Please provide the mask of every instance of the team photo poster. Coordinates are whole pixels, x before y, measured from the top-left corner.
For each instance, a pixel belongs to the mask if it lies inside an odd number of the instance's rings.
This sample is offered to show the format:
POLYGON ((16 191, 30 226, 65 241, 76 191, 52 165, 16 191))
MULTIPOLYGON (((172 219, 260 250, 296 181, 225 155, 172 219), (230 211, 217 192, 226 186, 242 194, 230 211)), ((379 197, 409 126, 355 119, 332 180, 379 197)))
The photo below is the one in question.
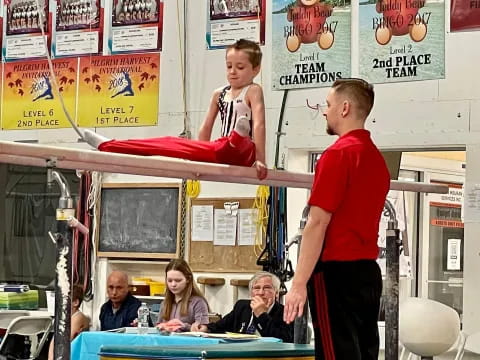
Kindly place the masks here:
POLYGON ((113 0, 111 17, 109 17, 110 21, 110 28, 108 40, 108 46, 111 54, 115 54, 135 52, 161 51, 162 47, 163 27, 163 9, 164 5, 163 0, 113 0))
POLYGON ((360 76, 373 83, 386 83, 438 79, 445 78, 445 6, 443 0, 371 0, 367 2, 361 2, 359 8, 359 46, 360 76))
POLYGON ((206 35, 207 47, 210 49, 216 49, 223 48, 233 43, 239 39, 245 39, 253 41, 261 45, 265 44, 265 18, 266 0, 207 0, 207 24, 206 35))
POLYGON ((325 87, 330 86, 336 79, 349 77, 351 73, 351 5, 350 0, 331 0, 327 1, 309 0, 273 0, 272 11, 272 85, 274 90, 325 87))
POLYGON ((52 53, 54 57, 71 56, 78 56, 92 54, 101 54, 103 45, 104 9, 103 0, 57 0, 51 2, 51 18, 54 25, 52 28, 52 53))

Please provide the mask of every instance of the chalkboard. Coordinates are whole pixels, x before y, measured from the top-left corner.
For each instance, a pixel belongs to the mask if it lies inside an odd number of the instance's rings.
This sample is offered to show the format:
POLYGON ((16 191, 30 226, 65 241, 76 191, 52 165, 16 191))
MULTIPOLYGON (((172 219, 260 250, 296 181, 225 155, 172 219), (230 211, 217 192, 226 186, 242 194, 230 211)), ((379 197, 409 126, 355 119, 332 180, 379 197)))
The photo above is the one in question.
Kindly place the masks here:
POLYGON ((104 184, 102 188, 99 213, 100 219, 98 249, 97 256, 132 258, 173 258, 178 256, 179 222, 181 198, 180 184, 116 184, 104 184))

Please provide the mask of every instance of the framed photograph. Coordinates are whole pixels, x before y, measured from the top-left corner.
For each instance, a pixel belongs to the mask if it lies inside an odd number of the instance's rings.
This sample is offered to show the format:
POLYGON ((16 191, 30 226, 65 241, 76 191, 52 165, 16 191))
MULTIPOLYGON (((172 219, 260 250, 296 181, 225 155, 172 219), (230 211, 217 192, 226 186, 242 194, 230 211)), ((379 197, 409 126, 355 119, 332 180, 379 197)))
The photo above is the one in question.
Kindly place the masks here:
POLYGON ((95 29, 100 27, 100 0, 58 0, 56 12, 56 30, 61 31, 83 29, 95 29))
POLYGON ((260 16, 262 10, 261 8, 261 4, 259 0, 210 0, 210 19, 214 20, 236 18, 241 17, 245 17, 260 16))
POLYGON ((143 52, 158 52, 162 50, 163 26, 163 12, 164 0, 113 0, 111 16, 109 17, 108 24, 109 29, 107 39, 108 46, 110 54, 134 53, 143 52))
POLYGON ((45 15, 48 14, 47 4, 46 0, 39 0, 40 8, 38 6, 36 0, 30 0, 26 1, 22 0, 12 0, 7 6, 6 33, 7 35, 30 34, 42 33, 39 26, 40 16, 41 11, 43 15, 43 27, 46 33, 48 32, 48 16, 45 15))
POLYGON ((97 255, 101 257, 120 258, 138 258, 169 259, 178 257, 179 251, 179 240, 181 196, 181 185, 168 183, 153 184, 149 183, 118 183, 114 184, 103 184, 98 214, 98 238, 97 255))
POLYGON ((115 0, 112 9, 112 26, 136 25, 141 24, 158 23, 159 15, 159 7, 158 0, 115 0))

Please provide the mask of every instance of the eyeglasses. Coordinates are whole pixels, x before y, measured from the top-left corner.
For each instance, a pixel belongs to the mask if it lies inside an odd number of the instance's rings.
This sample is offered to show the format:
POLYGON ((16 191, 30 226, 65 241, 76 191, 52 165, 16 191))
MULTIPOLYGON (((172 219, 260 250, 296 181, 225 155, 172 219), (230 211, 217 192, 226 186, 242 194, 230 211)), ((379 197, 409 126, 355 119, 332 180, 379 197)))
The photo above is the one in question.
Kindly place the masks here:
POLYGON ((253 286, 252 289, 253 292, 260 292, 262 289, 265 292, 270 292, 274 291, 274 290, 273 286, 267 285, 263 286, 253 286))

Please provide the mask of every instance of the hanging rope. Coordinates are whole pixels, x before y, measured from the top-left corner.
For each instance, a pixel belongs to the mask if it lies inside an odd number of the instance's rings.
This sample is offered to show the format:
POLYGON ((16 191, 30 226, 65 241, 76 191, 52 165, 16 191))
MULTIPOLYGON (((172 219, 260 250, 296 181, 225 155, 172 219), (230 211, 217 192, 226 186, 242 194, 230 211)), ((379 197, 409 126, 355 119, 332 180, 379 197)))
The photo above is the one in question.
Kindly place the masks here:
MULTIPOLYGON (((87 204, 87 208, 88 212, 93 220, 90 229, 90 239, 92 252, 91 253, 91 264, 94 264, 96 267, 96 238, 98 222, 98 217, 93 215, 97 213, 97 206, 99 205, 99 201, 101 193, 101 188, 103 180, 103 176, 101 172, 91 172, 91 182, 90 187, 88 190, 87 204)), ((94 281, 93 280, 93 275, 95 271, 91 271, 89 279, 90 285, 90 291, 84 295, 86 299, 91 299, 95 293, 94 281)))
POLYGON ((268 219, 268 206, 267 204, 270 192, 269 187, 265 185, 261 185, 257 187, 256 196, 253 205, 253 209, 257 209, 257 218, 255 219, 256 227, 255 241, 254 248, 254 252, 257 257, 259 256, 262 250, 263 246, 263 240, 266 236, 268 219))

